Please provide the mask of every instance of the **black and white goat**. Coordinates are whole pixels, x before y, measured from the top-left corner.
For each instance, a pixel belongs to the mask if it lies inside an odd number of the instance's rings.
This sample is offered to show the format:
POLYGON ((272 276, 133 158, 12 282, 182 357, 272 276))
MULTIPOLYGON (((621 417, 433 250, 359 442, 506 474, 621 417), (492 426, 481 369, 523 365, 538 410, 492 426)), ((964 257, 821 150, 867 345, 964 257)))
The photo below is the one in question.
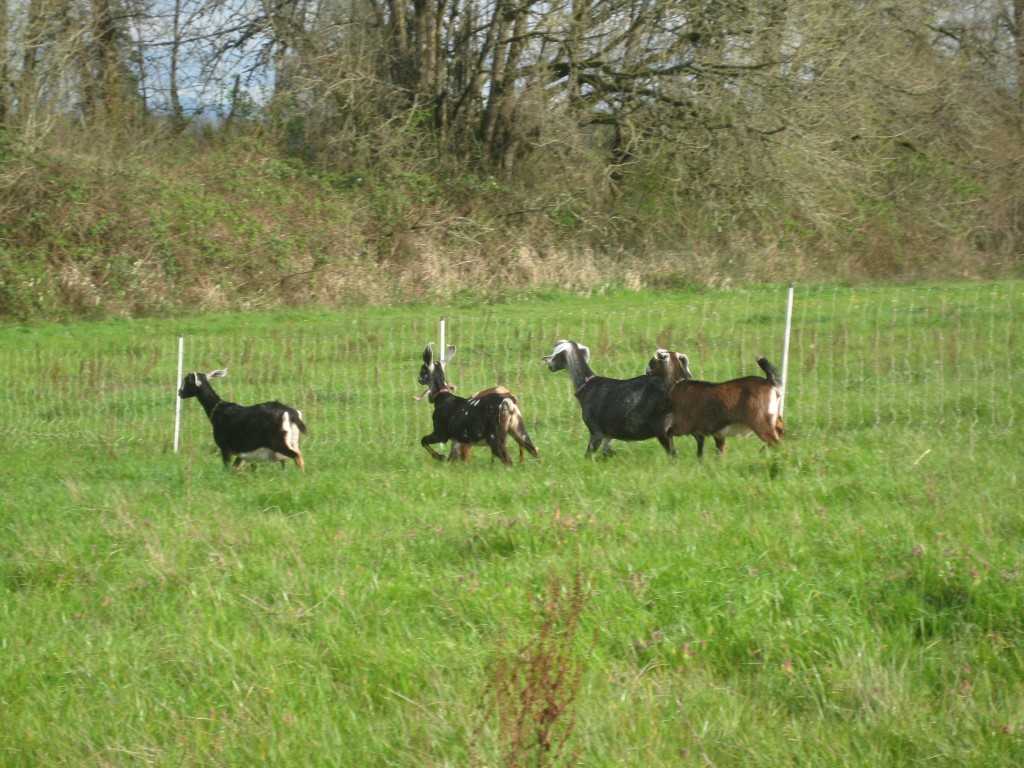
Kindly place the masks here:
POLYGON ((214 390, 208 380, 227 376, 227 370, 218 370, 206 374, 198 372, 189 373, 183 380, 178 395, 183 399, 194 397, 199 399, 212 425, 214 441, 220 450, 226 468, 232 456, 236 457, 233 467, 240 467, 245 460, 281 462, 282 468, 288 458, 293 459, 300 469, 305 469, 300 447, 300 436, 307 432, 300 411, 276 401, 246 406, 223 400, 214 390))
POLYGON ((675 454, 671 431, 671 412, 667 385, 660 379, 648 375, 624 380, 596 376, 589 366, 590 350, 574 341, 560 340, 555 346, 551 354, 541 357, 551 371, 567 370, 571 378, 575 395, 581 406, 583 421, 591 433, 585 456, 590 457, 600 444, 605 455, 611 453, 610 444, 612 439, 635 441, 656 438, 670 456, 675 454))
MULTIPOLYGON (((423 363, 419 375, 419 384, 428 386, 428 399, 434 405, 433 432, 421 438, 421 445, 436 459, 444 461, 446 457, 433 448, 433 444, 453 442, 467 447, 485 441, 494 455, 508 465, 513 464, 506 448, 507 436, 510 434, 537 459, 539 454, 526 432, 518 406, 514 398, 496 391, 483 393, 468 399, 454 395, 445 378, 444 367, 454 356, 456 349, 454 345, 449 345, 445 356, 435 362, 433 358, 433 344, 428 344, 423 353, 423 363)), ((468 451, 460 457, 466 458, 468 451)))
MULTIPOLYGON (((508 416, 507 433, 512 436, 519 446, 519 461, 523 461, 528 450, 535 459, 540 459, 539 453, 526 431, 521 406, 516 396, 504 386, 499 385, 475 393, 467 399, 473 400, 491 394, 498 394, 510 399, 515 406, 515 410, 509 409, 508 416)), ((460 443, 453 440, 448 460, 468 460, 473 448, 473 444, 460 443)))
POLYGON ((776 370, 763 356, 756 360, 767 377, 748 376, 717 383, 693 380, 689 370, 687 355, 659 348, 647 366, 647 375, 669 385, 669 398, 672 405, 672 435, 693 435, 697 442, 697 455, 701 458, 706 436, 713 436, 718 454, 723 454, 727 436, 742 435, 752 431, 769 446, 779 443, 784 435, 784 425, 779 412, 782 393, 782 385, 776 370))

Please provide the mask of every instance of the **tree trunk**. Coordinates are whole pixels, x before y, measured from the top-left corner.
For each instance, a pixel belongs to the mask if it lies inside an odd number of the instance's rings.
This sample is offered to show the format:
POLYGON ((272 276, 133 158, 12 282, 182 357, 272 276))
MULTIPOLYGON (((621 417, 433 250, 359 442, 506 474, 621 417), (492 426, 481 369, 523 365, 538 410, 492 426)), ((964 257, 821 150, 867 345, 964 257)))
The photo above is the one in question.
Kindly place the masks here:
POLYGON ((123 97, 118 46, 119 37, 111 0, 93 0, 93 51, 95 91, 98 97, 95 105, 107 127, 116 130, 123 128, 123 97))
POLYGON ((17 121, 22 132, 31 131, 37 117, 37 67, 39 60, 39 52, 44 43, 45 0, 30 0, 27 10, 27 22, 22 45, 22 57, 20 78, 16 87, 17 109, 17 121))
POLYGON ((0 0, 0 45, 2 45, 2 55, 0 55, 0 129, 7 126, 12 83, 9 78, 10 72, 7 52, 9 45, 10 25, 7 0, 0 0))
POLYGON ((1024 114, 1024 0, 1013 0, 1012 15, 1010 22, 1015 56, 1016 86, 1017 105, 1024 114))
POLYGON ((185 124, 184 113, 179 94, 178 72, 181 43, 181 0, 175 0, 172 25, 172 38, 170 42, 169 80, 168 84, 170 104, 170 114, 171 128, 174 133, 178 133, 184 129, 185 124))

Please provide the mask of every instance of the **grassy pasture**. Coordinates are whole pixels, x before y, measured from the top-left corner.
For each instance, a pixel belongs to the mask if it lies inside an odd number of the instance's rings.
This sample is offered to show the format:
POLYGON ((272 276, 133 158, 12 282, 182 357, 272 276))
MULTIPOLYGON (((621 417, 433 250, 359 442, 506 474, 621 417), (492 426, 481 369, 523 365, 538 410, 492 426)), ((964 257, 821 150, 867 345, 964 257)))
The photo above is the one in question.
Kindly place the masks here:
POLYGON ((635 376, 658 345, 689 352, 694 373, 710 380, 757 372, 757 353, 781 363, 785 289, 541 297, 510 304, 298 312, 0 328, 0 440, 6 469, 0 478, 0 765, 651 766, 1021 765, 1024 761, 1024 529, 1020 322, 1024 293, 1019 283, 956 286, 798 289, 786 410, 787 438, 780 450, 765 453, 753 439, 730 439, 727 456, 697 462, 692 440, 677 439, 680 457, 671 462, 654 441, 621 445, 611 460, 584 461, 586 436, 567 376, 548 372, 538 360, 561 337, 590 345, 596 373, 635 376), (543 459, 506 470, 478 449, 468 464, 443 467, 418 446, 431 409, 413 400, 420 353, 443 311, 458 352, 449 373, 464 392, 501 381, 518 393, 543 459), (183 403, 181 451, 171 451, 178 332, 186 334, 187 370, 230 367, 219 393, 242 403, 278 397, 302 409, 310 425, 306 474, 264 466, 234 474, 223 471, 199 405, 183 403))

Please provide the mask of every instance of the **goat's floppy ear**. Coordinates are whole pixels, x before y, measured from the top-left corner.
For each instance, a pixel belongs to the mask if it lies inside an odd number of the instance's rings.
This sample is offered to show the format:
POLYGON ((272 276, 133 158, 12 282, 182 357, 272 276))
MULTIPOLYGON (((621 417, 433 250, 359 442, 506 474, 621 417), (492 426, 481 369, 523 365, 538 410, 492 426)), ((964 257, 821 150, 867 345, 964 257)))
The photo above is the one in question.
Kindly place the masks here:
POLYGON ((433 361, 433 353, 432 348, 434 343, 430 341, 424 350, 423 355, 423 361, 425 365, 430 366, 433 361))
POLYGON ((683 353, 677 353, 676 358, 679 364, 683 378, 688 379, 692 379, 693 377, 688 367, 688 356, 683 353))
POLYGON ((206 374, 207 378, 220 378, 227 377, 228 373, 227 369, 219 369, 213 371, 206 374))
POLYGON ((583 345, 577 343, 577 347, 578 347, 583 356, 584 362, 589 362, 590 358, 590 352, 589 348, 583 345))
POLYGON ((446 354, 441 358, 440 363, 443 367, 447 365, 449 361, 453 358, 456 352, 456 345, 448 345, 446 354))

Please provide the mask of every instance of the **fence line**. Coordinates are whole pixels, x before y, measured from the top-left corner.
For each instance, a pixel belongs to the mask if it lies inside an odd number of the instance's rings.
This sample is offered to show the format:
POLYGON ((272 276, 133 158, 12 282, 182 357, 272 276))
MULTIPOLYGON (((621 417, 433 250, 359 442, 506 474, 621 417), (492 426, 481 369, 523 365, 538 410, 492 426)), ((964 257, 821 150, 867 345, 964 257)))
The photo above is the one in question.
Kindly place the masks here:
MULTIPOLYGON (((284 329, 271 338, 236 334, 185 336, 185 371, 228 367, 230 376, 216 385, 221 396, 244 404, 277 398, 302 409, 310 426, 309 444, 416 442, 429 421, 429 405, 414 400, 420 352, 428 341, 437 341, 439 316, 446 315, 446 341, 459 347, 447 373, 463 394, 502 382, 521 398, 528 420, 547 429, 583 433, 567 377, 549 372, 540 360, 560 337, 588 344, 597 374, 625 378, 641 374, 648 358, 658 346, 688 353, 697 378, 720 380, 758 372, 755 360, 760 353, 781 362, 786 321, 786 288, 769 289, 663 299, 642 308, 602 312, 600 298, 585 308, 565 307, 543 318, 484 308, 471 312, 439 312, 411 321, 402 315, 367 328, 356 312, 339 319, 336 334, 284 329)), ((787 427, 793 435, 888 425, 939 424, 981 432, 1017 425, 1021 409, 1016 381, 1024 374, 1024 354, 1019 343, 1022 286, 1012 283, 908 288, 796 288, 787 374, 787 427)), ((0 434, 24 441, 46 440, 85 443, 144 443, 170 448, 175 434, 170 410, 177 359, 177 334, 136 333, 122 341, 21 342, 13 331, 4 331, 0 359, 0 434)), ((210 440, 203 409, 185 404, 180 416, 183 443, 210 440)))

